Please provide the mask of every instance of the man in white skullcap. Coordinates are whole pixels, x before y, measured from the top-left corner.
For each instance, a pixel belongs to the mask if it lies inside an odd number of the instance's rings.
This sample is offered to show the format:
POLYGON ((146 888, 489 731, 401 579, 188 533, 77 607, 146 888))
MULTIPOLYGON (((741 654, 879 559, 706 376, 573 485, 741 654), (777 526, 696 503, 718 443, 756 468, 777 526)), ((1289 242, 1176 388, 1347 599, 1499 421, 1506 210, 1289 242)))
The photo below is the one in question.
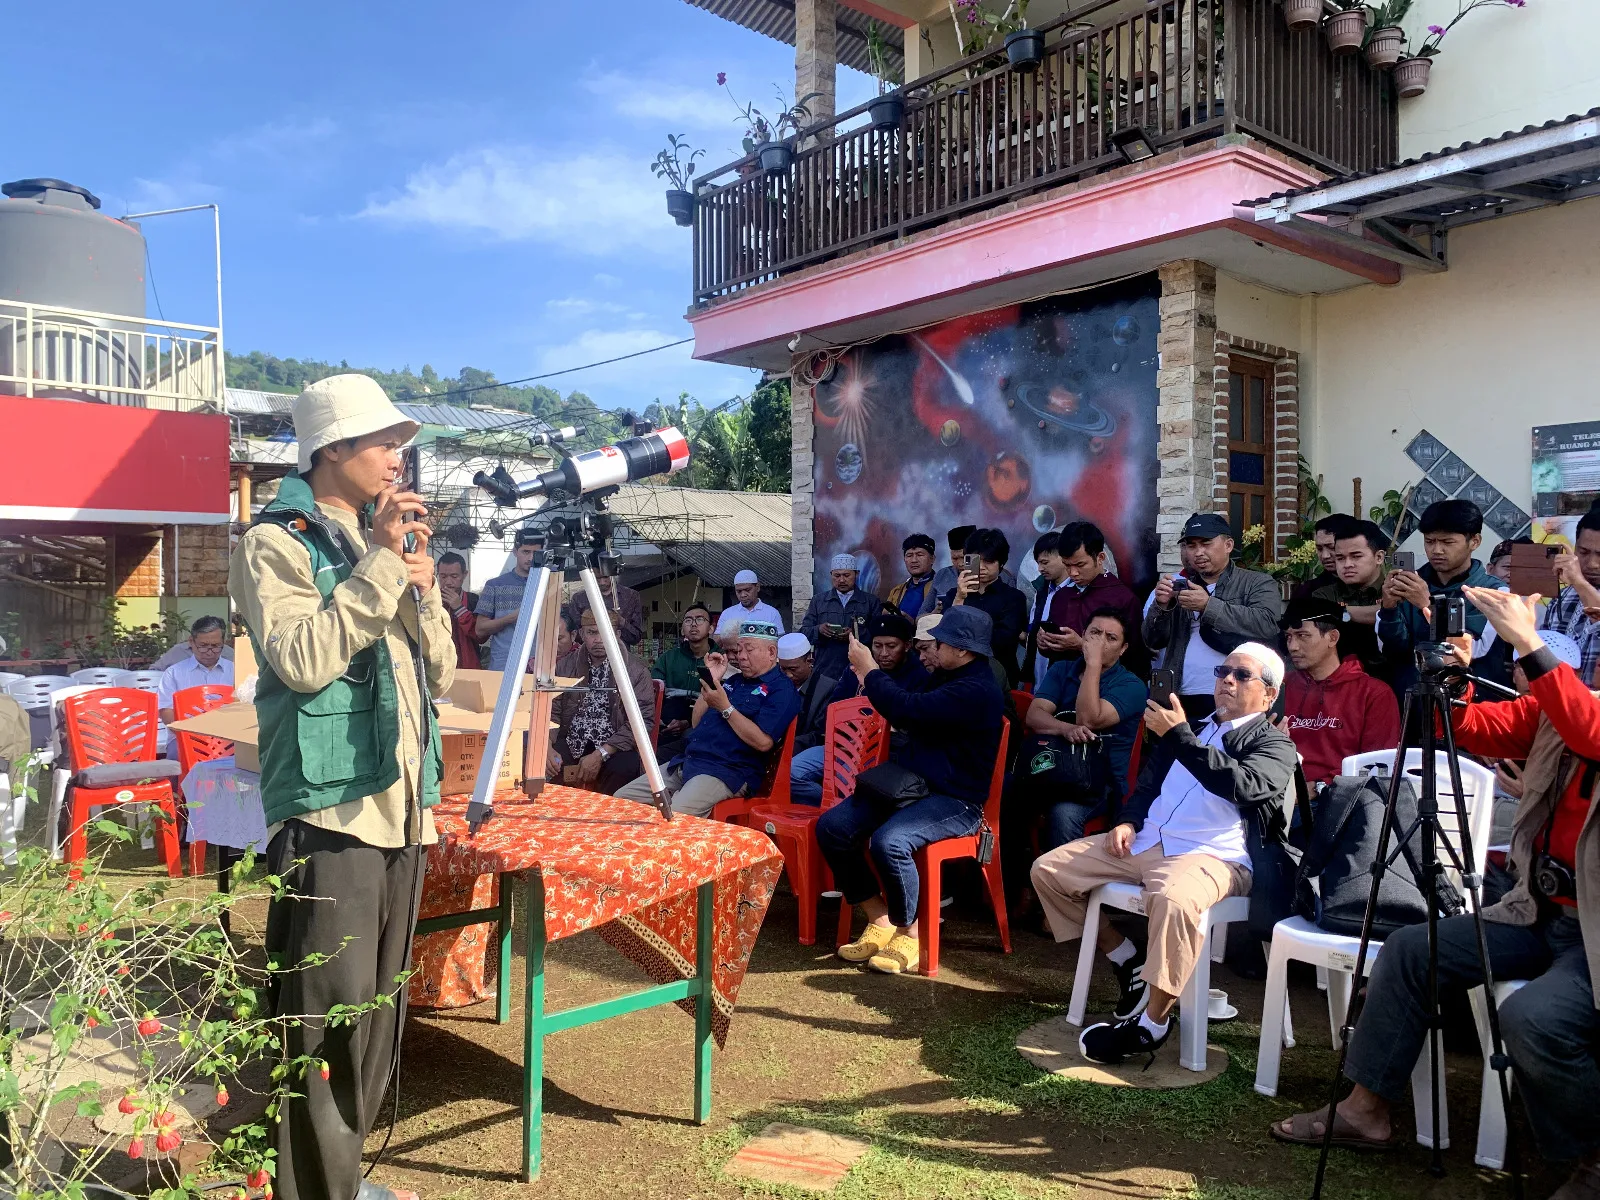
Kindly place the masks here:
POLYGON ((269 985, 275 1012, 307 1018, 284 1029, 284 1058, 321 1060, 323 1070, 300 1073, 274 1127, 276 1192, 285 1200, 391 1200, 407 1195, 362 1178, 361 1153, 392 1077, 399 1022, 408 1004, 401 979, 407 971, 427 845, 437 840, 428 808, 439 800, 442 759, 434 699, 449 691, 456 663, 452 621, 436 586, 424 500, 401 486, 401 449, 419 430, 368 376, 344 373, 308 385, 292 407, 300 470, 282 480, 276 497, 242 536, 230 564, 229 593, 251 637, 259 671, 255 705, 260 728, 261 796, 268 828, 267 870, 284 881, 284 892, 269 905, 264 938, 267 956, 284 968, 269 985), (322 1016, 337 1007, 364 1005, 384 999, 356 1021, 324 1026, 322 1016))
POLYGON ((750 621, 772 623, 781 632, 786 628, 782 616, 776 608, 762 601, 760 597, 761 584, 754 570, 744 569, 735 574, 733 588, 737 602, 723 610, 716 625, 715 638, 724 651, 731 652, 736 646, 742 625, 750 621))
POLYGON ((1092 936, 1114 967, 1121 991, 1110 1021, 1084 1029, 1079 1050, 1091 1061, 1109 1065, 1156 1053, 1169 1038, 1171 1010, 1189 980, 1201 948, 1200 916, 1226 897, 1250 894, 1253 874, 1252 848, 1278 846, 1288 833, 1287 802, 1297 759, 1293 741, 1266 719, 1283 682, 1284 664, 1275 651, 1260 643, 1246 641, 1213 668, 1215 713, 1192 730, 1179 697, 1148 701, 1144 722, 1155 739, 1136 787, 1110 831, 1068 843, 1038 858, 1030 871, 1033 885, 1057 942, 1092 936), (1088 896, 1095 887, 1110 882, 1136 883, 1141 889, 1149 925, 1148 949, 1141 951, 1102 917, 1098 931, 1084 930, 1088 896))
POLYGON ((857 590, 858 562, 849 552, 833 555, 830 564, 830 588, 814 596, 800 627, 816 646, 815 670, 841 679, 848 668, 847 645, 852 630, 860 636, 883 606, 877 597, 857 590))

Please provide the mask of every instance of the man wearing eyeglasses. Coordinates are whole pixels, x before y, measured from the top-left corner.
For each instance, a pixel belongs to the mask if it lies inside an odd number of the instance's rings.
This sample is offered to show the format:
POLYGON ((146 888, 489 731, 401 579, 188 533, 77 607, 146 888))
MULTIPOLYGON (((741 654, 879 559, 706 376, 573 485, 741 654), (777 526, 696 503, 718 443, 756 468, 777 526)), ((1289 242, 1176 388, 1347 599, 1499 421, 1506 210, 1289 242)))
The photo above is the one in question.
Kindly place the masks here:
POLYGON ((1058 943, 1083 936, 1088 896, 1095 887, 1109 882, 1132 882, 1141 886, 1149 925, 1148 949, 1141 951, 1103 916, 1095 935, 1098 949, 1113 963, 1121 990, 1111 1021, 1087 1027, 1080 1038, 1081 1053, 1090 1061, 1113 1066, 1138 1055, 1153 1057, 1169 1038, 1171 1011, 1194 969, 1201 946, 1200 918, 1206 909, 1228 897, 1250 894, 1253 854, 1279 843, 1288 831, 1286 803, 1297 759, 1293 742, 1266 719, 1282 684, 1285 666, 1274 649, 1246 641, 1214 667, 1214 715, 1192 730, 1179 697, 1148 701, 1144 722, 1156 739, 1118 825, 1105 834, 1081 839, 1041 856, 1032 866, 1032 884, 1058 943))

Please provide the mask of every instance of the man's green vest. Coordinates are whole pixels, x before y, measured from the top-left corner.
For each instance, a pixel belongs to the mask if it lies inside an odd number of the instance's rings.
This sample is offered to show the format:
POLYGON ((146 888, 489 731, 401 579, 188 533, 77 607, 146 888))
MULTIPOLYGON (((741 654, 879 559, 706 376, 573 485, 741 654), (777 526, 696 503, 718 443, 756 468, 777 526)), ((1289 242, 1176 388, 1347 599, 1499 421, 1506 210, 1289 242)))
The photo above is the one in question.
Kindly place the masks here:
MULTIPOLYGON (((292 690, 274 672, 256 631, 250 631, 259 673, 255 702, 258 717, 263 805, 267 824, 383 792, 400 778, 396 748, 400 741, 399 698, 394 679, 395 668, 385 638, 354 655, 344 675, 312 694, 292 690)), ((349 577, 353 566, 336 532, 317 509, 308 483, 299 474, 284 477, 276 496, 255 522, 284 528, 308 550, 315 582, 326 608, 336 585, 349 577)), ((439 800, 443 756, 432 699, 428 702, 429 749, 421 766, 422 805, 429 808, 439 800)))

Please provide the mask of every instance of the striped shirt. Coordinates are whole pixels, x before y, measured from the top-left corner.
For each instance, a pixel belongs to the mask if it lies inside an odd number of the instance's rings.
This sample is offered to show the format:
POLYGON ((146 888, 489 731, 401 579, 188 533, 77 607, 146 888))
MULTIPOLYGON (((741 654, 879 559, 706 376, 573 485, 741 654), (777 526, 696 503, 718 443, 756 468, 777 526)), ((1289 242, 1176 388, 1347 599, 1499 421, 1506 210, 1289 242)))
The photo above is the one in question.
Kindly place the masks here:
POLYGON ((1574 587, 1563 587, 1548 605, 1540 623, 1540 629, 1562 632, 1572 637, 1580 648, 1582 657, 1579 675, 1586 686, 1594 686, 1596 665, 1600 663, 1600 621, 1591 620, 1584 610, 1583 600, 1574 587))

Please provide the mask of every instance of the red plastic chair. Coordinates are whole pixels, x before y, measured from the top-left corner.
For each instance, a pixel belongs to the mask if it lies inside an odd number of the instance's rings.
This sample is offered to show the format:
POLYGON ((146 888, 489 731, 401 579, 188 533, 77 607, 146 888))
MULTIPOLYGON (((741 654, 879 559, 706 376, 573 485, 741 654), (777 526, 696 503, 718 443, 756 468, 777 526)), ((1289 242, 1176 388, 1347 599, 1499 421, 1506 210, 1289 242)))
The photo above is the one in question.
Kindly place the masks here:
POLYGON ((750 809, 745 824, 767 833, 781 849, 790 886, 799 903, 799 944, 815 944, 818 903, 827 870, 814 834, 820 814, 845 798, 840 793, 841 784, 852 784, 860 771, 885 761, 889 747, 889 725, 865 698, 856 698, 829 704, 826 715, 821 806, 763 803, 750 809))
MULTIPOLYGON (((233 742, 222 738, 185 731, 173 730, 181 773, 179 789, 181 794, 181 783, 196 763, 229 756, 234 752, 233 742)), ((174 720, 182 720, 233 702, 234 694, 232 686, 220 685, 198 685, 173 693, 174 720)), ((191 839, 188 844, 189 873, 192 877, 204 874, 207 846, 205 842, 191 839)), ((187 806, 185 801, 185 826, 187 830, 187 806)))
POLYGON ((82 877, 76 865, 87 855, 86 827, 92 807, 133 803, 156 804, 162 815, 155 830, 170 877, 182 876, 174 788, 170 777, 158 777, 170 768, 156 760, 158 736, 157 694, 130 688, 107 688, 67 698, 63 703, 64 726, 73 777, 70 828, 65 855, 72 881, 82 877), (130 764, 129 782, 90 785, 83 776, 92 767, 130 764), (131 767, 150 767, 150 776, 142 776, 131 767))
POLYGON ((780 753, 771 772, 764 783, 762 793, 754 796, 734 796, 716 804, 707 819, 746 825, 746 817, 755 805, 788 804, 790 795, 790 773, 798 722, 798 717, 788 725, 780 753))
MULTIPOLYGON (((977 857, 979 834, 936 841, 918 851, 915 856, 920 882, 918 921, 920 972, 930 978, 938 973, 939 933, 942 866, 948 862, 977 857)), ((1009 728, 1003 724, 988 796, 984 810, 984 820, 993 834, 994 849, 989 863, 982 866, 1000 936, 1003 952, 1010 954, 1011 945, 1000 858, 1000 829, 999 820, 1009 728)), ((850 939, 852 912, 850 905, 842 904, 836 943, 844 946, 850 939)))
POLYGON ((659 736, 664 699, 665 686, 664 681, 658 679, 653 680, 654 688, 654 715, 651 727, 651 741, 653 749, 659 746, 659 736))

